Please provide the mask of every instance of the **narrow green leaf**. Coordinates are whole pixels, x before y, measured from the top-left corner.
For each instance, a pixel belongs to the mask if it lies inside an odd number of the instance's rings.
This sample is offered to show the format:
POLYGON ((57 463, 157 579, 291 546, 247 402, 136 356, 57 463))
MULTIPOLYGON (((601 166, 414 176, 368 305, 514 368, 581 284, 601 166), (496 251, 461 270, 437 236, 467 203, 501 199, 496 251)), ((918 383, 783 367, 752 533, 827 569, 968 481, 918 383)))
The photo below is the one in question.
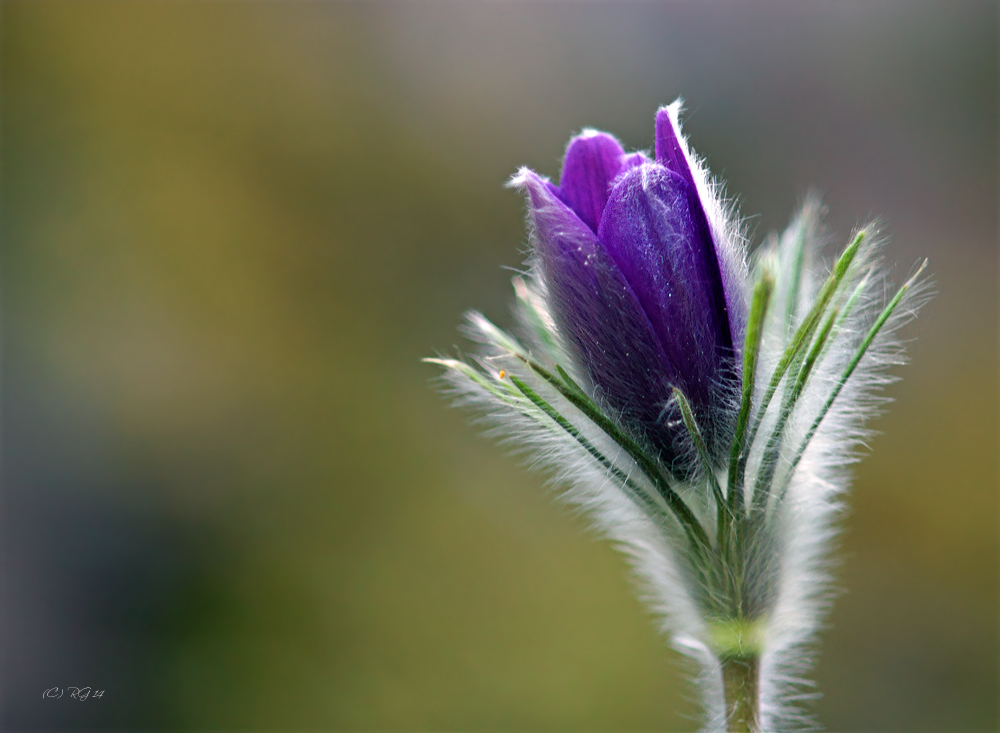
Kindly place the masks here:
POLYGON ((718 527, 717 528, 719 544, 723 542, 728 532, 729 518, 729 508, 725 500, 706 447, 705 443, 690 405, 682 391, 678 387, 673 387, 673 395, 679 406, 683 421, 689 433, 701 460, 716 502, 718 527))
POLYGON ((522 380, 515 376, 511 375, 510 380, 524 396, 544 413, 563 430, 576 440, 587 452, 615 477, 629 496, 634 501, 649 515, 655 517, 658 513, 658 506, 646 493, 643 489, 599 451, 576 427, 522 380))
POLYGON ((797 308, 805 259, 806 233, 808 225, 804 213, 800 220, 794 248, 792 254, 794 263, 791 267, 792 277, 789 287, 788 297, 786 302, 785 323, 786 335, 791 326, 797 308))
POLYGON ((460 373, 488 391, 495 396, 509 403, 514 395, 509 386, 505 385, 502 381, 491 379, 471 365, 461 360, 436 358, 423 358, 423 362, 436 364, 460 373))
POLYGON ((802 441, 790 465, 781 491, 778 497, 778 502, 783 499, 791 478, 807 447, 828 412, 872 343, 900 302, 907 291, 912 288, 919 276, 928 264, 926 258, 916 271, 896 293, 892 299, 885 307, 869 330, 842 374, 802 441))
POLYGON ((823 351, 820 355, 819 361, 822 361, 827 351, 842 329, 844 324, 856 305, 871 279, 872 271, 868 270, 860 280, 841 308, 833 328, 830 338, 828 339, 823 351))
POLYGON ((799 368, 795 382, 786 392, 777 420, 763 455, 754 488, 753 497, 753 508, 758 511, 764 507, 770 494, 769 487, 774 475, 784 436, 784 430, 812 370, 825 348, 834 323, 838 321, 839 309, 835 308, 827 318, 815 339, 809 352, 799 368))
POLYGON ((809 342, 827 306, 843 280, 855 258, 866 235, 866 230, 861 230, 840 257, 831 273, 821 288, 813 305, 795 333, 789 346, 785 351, 774 372, 757 411, 754 422, 749 432, 741 459, 740 474, 745 466, 749 446, 753 444, 770 402, 788 368, 799 353, 809 342))
POLYGON ((754 288, 744 344, 743 357, 742 396, 730 458, 727 488, 727 500, 731 515, 736 516, 742 512, 742 484, 738 479, 739 458, 742 453, 751 406, 756 373, 756 368, 763 329, 769 303, 774 287, 774 275, 765 269, 758 278, 754 288))
POLYGON ((573 390, 583 399, 592 402, 585 392, 559 364, 555 364, 556 371, 566 384, 573 390))
MULTIPOLYGON (((566 382, 529 358, 519 354, 514 354, 593 422, 632 457, 652 482, 691 538, 694 544, 698 544, 706 551, 710 551, 711 547, 707 534, 691 510, 666 480, 656 464, 635 441, 623 433, 571 379, 566 382)), ((561 372, 565 379, 569 379, 565 372, 561 372)))

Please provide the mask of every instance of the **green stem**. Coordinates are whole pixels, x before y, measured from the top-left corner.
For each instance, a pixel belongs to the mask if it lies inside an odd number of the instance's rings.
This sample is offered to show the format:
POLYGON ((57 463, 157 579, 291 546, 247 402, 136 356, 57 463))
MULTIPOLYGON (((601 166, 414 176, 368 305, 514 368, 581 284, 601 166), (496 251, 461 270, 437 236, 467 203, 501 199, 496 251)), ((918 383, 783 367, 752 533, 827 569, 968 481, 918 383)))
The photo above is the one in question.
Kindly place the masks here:
POLYGON ((726 730, 730 733, 761 733, 760 719, 759 690, 760 660, 756 655, 726 657, 722 662, 722 671, 726 704, 727 722, 726 730))

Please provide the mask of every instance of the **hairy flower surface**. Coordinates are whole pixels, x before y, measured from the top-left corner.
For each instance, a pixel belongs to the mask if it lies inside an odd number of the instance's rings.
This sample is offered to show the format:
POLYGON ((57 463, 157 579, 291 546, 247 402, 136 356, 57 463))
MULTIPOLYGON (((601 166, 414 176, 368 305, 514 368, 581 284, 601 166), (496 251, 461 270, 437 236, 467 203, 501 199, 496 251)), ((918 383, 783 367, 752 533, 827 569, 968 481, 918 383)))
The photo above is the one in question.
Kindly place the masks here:
POLYGON ((818 260, 824 240, 817 201, 809 200, 785 233, 760 248, 749 268, 745 239, 679 130, 679 101, 657 113, 654 156, 625 152, 615 137, 589 130, 570 140, 558 186, 525 167, 510 182, 526 193, 532 247, 525 274, 514 279, 523 338, 515 338, 472 312, 467 333, 484 347, 472 360, 429 358, 445 368, 446 385, 459 401, 482 410, 496 432, 550 468, 567 493, 630 557, 649 601, 677 648, 699 661, 707 730, 780 730, 808 723, 794 707, 811 643, 828 600, 827 557, 835 532, 832 524, 864 431, 863 422, 880 401, 876 390, 889 380, 883 368, 902 359, 891 332, 915 313, 921 299, 916 272, 888 301, 872 228, 861 228, 827 271, 818 260))

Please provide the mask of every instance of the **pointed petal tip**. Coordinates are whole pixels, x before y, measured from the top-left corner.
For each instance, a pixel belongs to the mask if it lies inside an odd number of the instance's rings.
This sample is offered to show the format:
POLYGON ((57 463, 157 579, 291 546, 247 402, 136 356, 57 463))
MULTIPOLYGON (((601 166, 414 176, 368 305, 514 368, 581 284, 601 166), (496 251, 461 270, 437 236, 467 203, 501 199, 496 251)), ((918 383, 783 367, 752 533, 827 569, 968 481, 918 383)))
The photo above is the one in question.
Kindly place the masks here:
POLYGON ((656 115, 655 134, 655 158, 657 162, 678 173, 693 183, 692 177, 679 122, 679 115, 681 108, 680 99, 670 105, 660 108, 656 115))
POLYGON ((541 209, 545 208, 557 203, 562 204, 559 193, 559 189, 546 177, 539 174, 527 167, 521 167, 507 182, 506 187, 521 191, 526 194, 529 211, 534 215, 541 209))
POLYGON ((587 128, 580 134, 572 138, 567 147, 560 179, 559 195, 591 230, 596 231, 607 200, 610 184, 618 175, 625 152, 618 140, 610 134, 587 128))
POLYGON ((548 182, 548 178, 542 176, 526 166, 522 166, 508 180, 504 186, 508 188, 519 189, 527 188, 533 183, 537 182, 541 184, 548 182))
POLYGON ((681 96, 677 96, 671 103, 663 105, 657 109, 658 116, 660 113, 667 112, 676 117, 684 110, 684 98, 681 96))
POLYGON ((659 136, 661 128, 666 125, 672 125, 673 120, 675 117, 675 109, 674 104, 661 106, 657 111, 655 117, 655 127, 657 136, 659 136))
POLYGON ((680 137, 680 116, 684 108, 682 97, 677 97, 672 103, 659 107, 656 113, 655 120, 655 127, 657 139, 663 133, 670 133, 676 136, 680 137))
POLYGON ((570 140, 570 145, 575 140, 581 138, 585 139, 602 136, 616 140, 612 134, 594 128, 586 127, 581 130, 581 132, 570 140))

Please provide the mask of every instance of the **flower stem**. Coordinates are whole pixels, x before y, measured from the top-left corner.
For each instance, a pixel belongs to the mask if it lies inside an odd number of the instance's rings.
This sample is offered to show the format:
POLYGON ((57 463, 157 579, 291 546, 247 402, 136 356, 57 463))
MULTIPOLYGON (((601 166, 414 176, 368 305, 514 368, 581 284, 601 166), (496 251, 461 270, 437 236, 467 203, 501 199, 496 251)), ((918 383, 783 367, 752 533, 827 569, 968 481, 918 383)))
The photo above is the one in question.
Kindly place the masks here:
POLYGON ((728 733, 761 733, 759 702, 759 657, 755 655, 727 657, 722 663, 722 670, 726 703, 728 733))

